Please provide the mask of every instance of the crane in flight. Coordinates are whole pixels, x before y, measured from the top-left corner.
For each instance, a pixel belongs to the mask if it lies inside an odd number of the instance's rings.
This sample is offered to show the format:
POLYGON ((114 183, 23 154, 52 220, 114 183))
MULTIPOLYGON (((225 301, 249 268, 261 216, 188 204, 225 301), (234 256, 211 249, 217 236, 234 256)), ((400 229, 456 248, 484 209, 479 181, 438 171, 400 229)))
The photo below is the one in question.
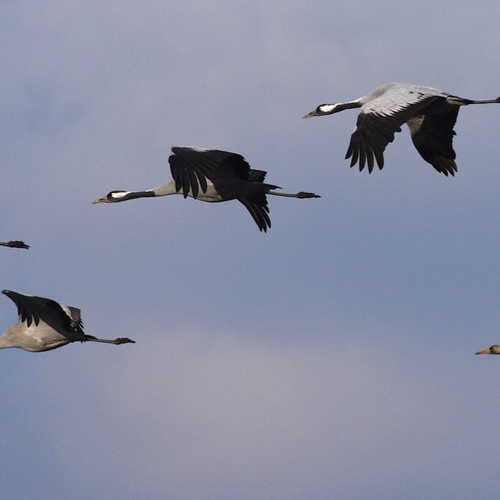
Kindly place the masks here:
POLYGON ((263 183, 267 172, 253 169, 241 155, 225 151, 186 147, 172 147, 173 154, 168 159, 173 179, 156 188, 143 191, 112 191, 104 197, 91 203, 111 203, 146 197, 156 197, 177 194, 207 202, 222 202, 236 199, 245 206, 253 218, 260 230, 266 232, 271 226, 269 215, 269 209, 266 195, 271 195, 298 198, 320 198, 315 193, 301 192, 294 194, 278 192, 279 186, 263 183))
POLYGON ((50 299, 20 293, 7 290, 1 292, 11 299, 16 305, 18 309, 18 322, 7 330, 0 338, 0 349, 17 347, 32 352, 43 352, 61 347, 69 343, 78 341, 83 342, 87 341, 107 343, 117 345, 136 342, 127 338, 118 338, 114 340, 99 339, 84 333, 80 309, 62 305, 50 299))
POLYGON ((471 100, 455 96, 434 88, 400 83, 388 83, 378 88, 369 94, 350 102, 333 104, 322 104, 313 111, 307 114, 303 118, 329 115, 346 109, 361 108, 345 159, 351 158, 351 168, 359 161, 359 168, 362 172, 366 162, 370 174, 374 167, 374 157, 381 171, 384 164, 383 153, 388 143, 394 141, 394 134, 401 131, 401 125, 407 123, 415 147, 424 160, 432 165, 440 173, 453 175, 458 170, 455 161, 456 155, 451 142, 455 133, 453 129, 461 106, 475 104, 500 103, 500 97, 493 100, 471 100))

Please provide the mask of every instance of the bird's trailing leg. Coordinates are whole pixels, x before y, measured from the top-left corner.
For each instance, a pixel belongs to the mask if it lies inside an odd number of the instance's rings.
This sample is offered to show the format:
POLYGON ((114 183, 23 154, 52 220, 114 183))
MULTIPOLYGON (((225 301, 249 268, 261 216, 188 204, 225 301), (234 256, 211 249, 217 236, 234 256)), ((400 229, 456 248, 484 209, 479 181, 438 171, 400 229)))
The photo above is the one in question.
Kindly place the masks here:
POLYGON ((136 342, 128 338, 118 338, 113 341, 113 342, 115 345, 119 345, 127 343, 134 343, 136 342))
POLYGON ((119 345, 129 343, 134 343, 136 342, 128 338, 118 338, 113 340, 101 339, 93 337, 91 338, 87 338, 86 340, 94 342, 108 343, 111 344, 119 345))
POLYGON ((277 192, 275 191, 270 191, 266 194, 272 195, 288 197, 301 198, 320 198, 320 195, 317 195, 313 193, 305 192, 301 192, 294 194, 277 192))

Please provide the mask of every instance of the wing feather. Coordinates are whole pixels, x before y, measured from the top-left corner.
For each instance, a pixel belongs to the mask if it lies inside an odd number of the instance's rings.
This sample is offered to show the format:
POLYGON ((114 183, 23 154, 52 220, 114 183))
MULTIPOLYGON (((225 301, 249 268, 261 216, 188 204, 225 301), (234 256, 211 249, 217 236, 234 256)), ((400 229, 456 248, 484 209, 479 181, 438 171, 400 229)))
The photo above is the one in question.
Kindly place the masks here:
POLYGON ((172 154, 169 159, 172 176, 175 181, 177 191, 182 191, 184 197, 187 197, 190 189, 194 198, 198 196, 199 186, 204 193, 207 191, 207 178, 215 185, 220 176, 226 177, 229 175, 237 179, 244 180, 248 180, 250 175, 250 166, 241 155, 234 153, 217 150, 204 150, 188 147, 172 147, 172 154))
POLYGON ((252 216, 261 231, 267 232, 267 228, 271 228, 271 222, 269 216, 268 217, 269 210, 267 202, 267 196, 263 193, 256 193, 251 195, 239 198, 238 199, 247 209, 252 216))
POLYGON ((387 90, 385 93, 363 105, 358 116, 356 127, 352 135, 345 159, 351 158, 351 167, 359 162, 359 168, 361 172, 367 162, 369 173, 373 168, 373 156, 381 170, 384 164, 383 153, 387 145, 394 140, 395 133, 401 131, 401 126, 421 110, 437 99, 444 99, 447 94, 440 95, 432 94, 414 89, 396 86, 387 90))
POLYGON ((453 129, 458 115, 459 108, 457 107, 448 112, 432 115, 422 115, 414 117, 408 120, 408 124, 413 142, 417 150, 424 160, 431 164, 436 170, 446 175, 453 175, 458 170, 455 162, 456 154, 453 148, 453 137, 455 133, 453 129))
POLYGON ((83 333, 83 326, 79 309, 67 306, 62 306, 51 299, 23 294, 7 290, 1 291, 12 300, 16 305, 18 309, 19 319, 20 322, 26 322, 28 329, 33 322, 37 327, 41 320, 52 327, 59 326, 59 328, 69 332, 83 333))
POLYGON ((203 150, 187 147, 172 147, 173 154, 169 159, 173 178, 176 183, 177 191, 183 190, 185 197, 191 188, 194 198, 198 195, 196 178, 205 192, 207 179, 212 183, 219 196, 224 200, 238 199, 247 209, 252 216, 261 231, 266 232, 271 226, 267 201, 266 192, 280 187, 263 183, 267 172, 260 170, 252 170, 244 157, 238 154, 217 150, 203 150))

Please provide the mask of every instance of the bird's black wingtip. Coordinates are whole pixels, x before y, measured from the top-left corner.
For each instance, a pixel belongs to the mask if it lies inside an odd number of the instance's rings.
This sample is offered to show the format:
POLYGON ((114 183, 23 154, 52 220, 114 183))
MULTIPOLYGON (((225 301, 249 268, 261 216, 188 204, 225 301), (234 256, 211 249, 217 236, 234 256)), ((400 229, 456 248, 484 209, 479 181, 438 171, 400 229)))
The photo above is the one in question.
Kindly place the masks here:
POLYGON ((12 248, 28 249, 31 247, 22 241, 16 240, 11 240, 13 241, 5 242, 0 242, 0 245, 12 248))
POLYGON ((16 300, 17 293, 10 290, 2 290, 2 294, 3 294, 9 298, 15 303, 17 303, 16 300))

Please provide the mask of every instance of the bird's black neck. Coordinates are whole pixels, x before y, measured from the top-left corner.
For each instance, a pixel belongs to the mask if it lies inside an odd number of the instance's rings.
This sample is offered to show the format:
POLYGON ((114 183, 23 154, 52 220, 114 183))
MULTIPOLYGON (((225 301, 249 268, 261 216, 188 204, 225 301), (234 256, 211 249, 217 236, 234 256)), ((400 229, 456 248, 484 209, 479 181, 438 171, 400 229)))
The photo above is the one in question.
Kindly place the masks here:
POLYGON ((148 197, 152 197, 156 196, 154 192, 151 190, 146 190, 144 191, 134 191, 128 192, 119 199, 115 200, 118 201, 123 201, 132 199, 148 197))

